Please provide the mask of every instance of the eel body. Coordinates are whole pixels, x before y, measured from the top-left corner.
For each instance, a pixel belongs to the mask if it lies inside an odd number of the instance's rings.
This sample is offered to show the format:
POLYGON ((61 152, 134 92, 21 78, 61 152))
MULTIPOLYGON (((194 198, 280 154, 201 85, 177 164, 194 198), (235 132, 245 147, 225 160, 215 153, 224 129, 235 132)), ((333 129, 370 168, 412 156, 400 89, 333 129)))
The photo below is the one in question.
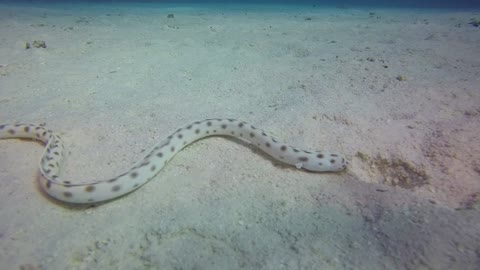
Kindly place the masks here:
POLYGON ((346 168, 347 162, 341 154, 322 151, 309 151, 290 146, 277 140, 263 131, 243 121, 232 119, 208 119, 201 121, 197 121, 177 130, 158 144, 142 159, 122 174, 106 180, 93 180, 81 181, 63 178, 60 174, 63 160, 65 156, 65 150, 64 145, 60 137, 52 131, 42 126, 25 124, 10 124, 0 125, 0 139, 17 138, 27 138, 42 141, 46 145, 40 160, 39 168, 40 172, 40 184, 46 193, 59 200, 70 203, 94 203, 114 199, 137 189, 154 177, 167 163, 173 156, 186 146, 200 139, 210 136, 218 135, 223 136, 232 136, 249 142, 262 150, 273 158, 281 162, 292 165, 299 169, 318 172, 327 171, 341 171, 346 168))

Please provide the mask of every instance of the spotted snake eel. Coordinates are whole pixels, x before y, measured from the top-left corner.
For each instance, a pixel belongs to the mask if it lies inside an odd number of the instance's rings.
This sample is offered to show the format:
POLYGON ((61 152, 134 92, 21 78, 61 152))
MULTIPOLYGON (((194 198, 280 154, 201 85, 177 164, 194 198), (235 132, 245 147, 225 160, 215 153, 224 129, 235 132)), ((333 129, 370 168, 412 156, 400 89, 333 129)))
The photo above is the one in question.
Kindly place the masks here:
POLYGON ((88 181, 82 182, 65 180, 59 176, 65 153, 64 144, 58 135, 42 126, 25 124, 12 124, 0 125, 0 139, 17 138, 27 138, 41 141, 46 145, 40 160, 40 185, 45 192, 54 198, 69 203, 93 203, 115 199, 125 194, 132 192, 153 178, 166 164, 173 156, 186 146, 200 139, 213 135, 230 136, 245 140, 261 149, 273 158, 284 163, 292 165, 299 169, 318 172, 323 171, 343 171, 348 163, 342 155, 323 151, 308 151, 299 149, 280 142, 263 131, 243 121, 232 119, 208 119, 195 122, 177 130, 156 146, 142 159, 124 173, 110 179, 101 181, 88 181))

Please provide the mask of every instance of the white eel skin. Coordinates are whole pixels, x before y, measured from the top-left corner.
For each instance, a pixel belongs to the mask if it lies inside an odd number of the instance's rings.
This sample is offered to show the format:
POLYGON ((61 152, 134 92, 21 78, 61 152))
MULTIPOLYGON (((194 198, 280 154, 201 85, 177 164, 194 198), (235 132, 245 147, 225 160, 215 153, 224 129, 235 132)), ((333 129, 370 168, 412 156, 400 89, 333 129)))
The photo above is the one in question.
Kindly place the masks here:
POLYGON ((60 171, 65 153, 64 144, 58 135, 42 126, 25 124, 10 124, 0 125, 0 139, 17 138, 27 138, 41 141, 45 143, 45 149, 41 157, 39 168, 40 172, 40 185, 46 193, 58 200, 70 203, 94 203, 114 199, 133 191, 140 187, 154 177, 176 153, 186 146, 202 138, 215 135, 231 136, 245 140, 256 146, 278 161, 295 166, 299 169, 318 172, 325 171, 343 171, 347 166, 347 162, 341 154, 322 151, 306 151, 285 144, 268 135, 262 130, 242 121, 233 119, 208 119, 195 122, 177 130, 156 146, 142 159, 126 172, 107 180, 99 181, 78 181, 71 179, 64 179, 60 177, 60 171))

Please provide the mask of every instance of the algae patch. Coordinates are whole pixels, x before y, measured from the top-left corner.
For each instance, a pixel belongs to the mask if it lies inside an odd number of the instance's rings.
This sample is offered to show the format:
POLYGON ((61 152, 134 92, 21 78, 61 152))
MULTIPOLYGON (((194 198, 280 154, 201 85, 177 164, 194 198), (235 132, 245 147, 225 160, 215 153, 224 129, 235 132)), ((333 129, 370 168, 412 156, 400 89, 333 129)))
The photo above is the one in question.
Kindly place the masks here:
POLYGON ((398 186, 407 189, 412 189, 423 186, 428 184, 429 177, 425 171, 421 166, 417 166, 409 162, 397 157, 387 158, 383 157, 380 155, 373 157, 361 152, 357 152, 355 156, 368 166, 369 170, 373 172, 377 175, 381 176, 383 183, 393 186, 398 186))

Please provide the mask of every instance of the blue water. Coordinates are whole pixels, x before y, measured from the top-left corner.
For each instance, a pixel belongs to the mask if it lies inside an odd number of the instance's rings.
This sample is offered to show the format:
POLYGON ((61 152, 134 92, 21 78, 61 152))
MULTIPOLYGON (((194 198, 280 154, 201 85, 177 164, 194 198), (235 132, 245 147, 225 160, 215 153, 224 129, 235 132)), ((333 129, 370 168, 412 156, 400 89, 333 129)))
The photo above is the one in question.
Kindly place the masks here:
POLYGON ((111 3, 109 4, 122 3, 139 4, 144 3, 183 4, 240 4, 275 4, 326 6, 346 8, 353 7, 395 7, 418 8, 473 8, 477 9, 480 8, 480 0, 398 0, 394 1, 382 0, 346 0, 336 1, 332 0, 328 1, 322 0, 299 0, 295 1, 291 0, 250 0, 246 1, 236 0, 159 0, 140 0, 136 1, 118 0, 85 0, 81 1, 77 0, 67 1, 63 0, 0 0, 0 3, 31 4, 53 4, 84 3, 111 3))

